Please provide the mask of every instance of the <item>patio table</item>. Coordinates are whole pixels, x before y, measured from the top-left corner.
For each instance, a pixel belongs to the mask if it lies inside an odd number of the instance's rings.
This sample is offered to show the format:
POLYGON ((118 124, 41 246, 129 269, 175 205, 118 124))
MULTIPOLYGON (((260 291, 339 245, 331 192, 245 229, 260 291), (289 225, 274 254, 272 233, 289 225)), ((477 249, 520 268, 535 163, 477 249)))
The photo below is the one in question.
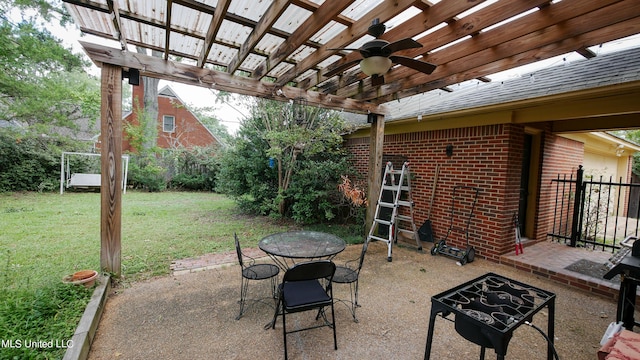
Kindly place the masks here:
POLYGON ((344 250, 346 246, 345 241, 339 237, 332 234, 314 231, 288 231, 269 235, 260 240, 259 244, 259 248, 269 255, 275 263, 285 271, 301 260, 308 261, 320 259, 333 259, 336 255, 344 250))

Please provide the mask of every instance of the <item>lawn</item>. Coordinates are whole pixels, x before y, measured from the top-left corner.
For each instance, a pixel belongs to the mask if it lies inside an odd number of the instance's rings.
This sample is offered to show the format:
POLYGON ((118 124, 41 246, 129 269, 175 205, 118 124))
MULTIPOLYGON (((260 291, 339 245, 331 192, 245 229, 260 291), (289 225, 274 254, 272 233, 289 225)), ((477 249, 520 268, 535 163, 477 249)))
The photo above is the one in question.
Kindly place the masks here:
MULTIPOLYGON (((70 339, 92 291, 66 285, 61 280, 64 276, 81 269, 99 269, 100 249, 100 193, 67 193, 63 195, 55 194, 23 193, 0 194, 0 286, 3 290, 0 294, 0 359, 12 357, 42 359, 61 358, 65 349, 24 349, 25 342, 70 339), (23 348, 18 348, 8 340, 21 340, 23 348)), ((300 227, 287 221, 243 215, 233 201, 222 195, 210 193, 166 192, 158 193, 128 192, 122 196, 122 263, 124 282, 128 282, 168 274, 170 265, 173 260, 233 250, 233 233, 237 232, 244 247, 257 246, 258 240, 267 234, 300 227)), ((336 233, 348 242, 362 241, 363 235, 343 226, 317 225, 306 228, 336 233)))

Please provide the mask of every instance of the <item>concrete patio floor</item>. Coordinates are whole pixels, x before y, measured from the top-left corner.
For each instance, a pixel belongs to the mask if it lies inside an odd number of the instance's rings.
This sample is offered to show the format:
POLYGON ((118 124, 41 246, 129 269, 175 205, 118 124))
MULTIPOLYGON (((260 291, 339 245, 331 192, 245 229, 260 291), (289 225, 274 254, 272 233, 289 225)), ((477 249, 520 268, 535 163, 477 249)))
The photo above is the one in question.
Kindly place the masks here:
MULTIPOLYGON (((488 272, 492 272, 556 293, 555 344, 561 359, 595 359, 600 340, 610 322, 615 321, 616 304, 614 300, 562 285, 534 272, 479 259, 462 267, 456 265, 455 260, 442 256, 431 256, 426 249, 422 254, 411 248, 394 247, 393 262, 386 262, 386 244, 375 242, 370 245, 360 280, 360 307, 357 312, 359 323, 354 323, 345 305, 336 303, 338 350, 333 349, 331 331, 327 327, 289 335, 289 359, 422 359, 424 355, 432 296, 488 272)), ((88 359, 283 359, 282 324, 280 318, 274 330, 262 328, 272 319, 273 309, 267 305, 256 304, 239 320, 235 320, 238 309, 240 270, 236 263, 204 265, 205 271, 189 270, 115 289, 108 299, 88 359)), ((480 347, 456 334, 453 322, 438 317, 436 324, 431 359, 479 359, 480 347)), ((546 359, 546 340, 532 328, 523 326, 515 331, 506 355, 507 359, 546 359)), ((314 320, 313 314, 303 313, 288 318, 295 327, 314 320)), ((533 317, 533 323, 546 331, 548 313, 546 309, 533 317)), ((336 260, 358 257, 360 246, 348 246, 336 260)), ((268 293, 267 284, 252 283, 249 291, 258 296, 268 293)), ((336 285, 335 297, 348 298, 348 287, 336 285)), ((525 255, 533 259, 536 246, 525 248, 525 255)), ((495 358, 493 350, 487 349, 487 359, 495 358)), ((518 263, 528 259, 520 254, 518 263)))

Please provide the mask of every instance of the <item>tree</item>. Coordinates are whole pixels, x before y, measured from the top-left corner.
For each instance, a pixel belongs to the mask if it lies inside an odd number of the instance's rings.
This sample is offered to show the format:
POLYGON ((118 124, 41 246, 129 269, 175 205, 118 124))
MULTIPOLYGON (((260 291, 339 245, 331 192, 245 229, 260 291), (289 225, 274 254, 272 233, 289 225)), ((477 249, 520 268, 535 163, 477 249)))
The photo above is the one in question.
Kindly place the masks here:
MULTIPOLYGON (((81 119, 96 119, 99 114, 99 85, 98 80, 87 75, 84 70, 89 64, 71 50, 64 47, 59 39, 55 38, 49 31, 39 26, 36 17, 24 18, 20 23, 14 24, 7 16, 7 10, 11 8, 5 1, 0 8, 0 119, 16 121, 29 126, 31 130, 47 134, 52 126, 59 126, 73 129, 77 128, 77 121, 81 119)), ((23 9, 36 9, 40 14, 45 13, 44 19, 51 19, 51 14, 64 14, 63 10, 43 1, 37 2, 14 1, 9 3, 23 9)), ((61 19, 66 19, 65 15, 60 15, 61 19)))
POLYGON ((305 223, 327 220, 335 217, 341 201, 338 185, 341 180, 341 175, 348 175, 349 170, 346 153, 343 147, 341 134, 346 126, 337 113, 300 104, 285 103, 258 99, 251 108, 251 115, 242 122, 235 141, 222 157, 218 183, 218 190, 232 196, 240 203, 242 208, 257 213, 291 217, 298 222, 305 223))
MULTIPOLYGON (((636 130, 623 130, 612 132, 617 136, 621 137, 627 140, 635 143, 640 145, 640 129, 636 130)), ((636 153, 633 157, 633 166, 632 170, 634 174, 640 176, 640 153, 636 153)))
POLYGON ((229 143, 231 141, 231 137, 227 130, 227 129, 213 113, 216 109, 213 107, 189 107, 194 114, 214 135, 217 138, 225 143, 229 143))
POLYGON ((343 129, 336 126, 336 118, 331 116, 331 112, 315 107, 307 106, 303 103, 294 102, 290 104, 278 102, 261 100, 256 108, 257 112, 256 116, 262 124, 262 138, 270 145, 266 155, 276 160, 278 185, 278 206, 280 214, 283 215, 286 209, 286 193, 291 183, 293 173, 297 166, 298 158, 302 156, 312 158, 317 155, 334 149, 343 142, 339 132, 343 129))

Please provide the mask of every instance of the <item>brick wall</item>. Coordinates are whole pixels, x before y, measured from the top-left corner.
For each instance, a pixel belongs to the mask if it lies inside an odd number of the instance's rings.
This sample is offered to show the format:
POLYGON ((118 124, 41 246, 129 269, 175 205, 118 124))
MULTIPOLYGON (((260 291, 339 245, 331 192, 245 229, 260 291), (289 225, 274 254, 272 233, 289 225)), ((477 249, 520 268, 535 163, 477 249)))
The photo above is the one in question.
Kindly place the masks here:
POLYGON ((176 98, 164 96, 158 96, 158 121, 157 125, 158 139, 158 146, 162 148, 166 148, 185 147, 190 148, 196 146, 202 147, 212 145, 216 143, 215 139, 212 135, 196 117, 176 98), (175 128, 174 132, 164 132, 162 120, 164 115, 170 115, 175 117, 175 128))
MULTIPOLYGON (((174 148, 180 146, 190 148, 196 146, 203 146, 218 145, 217 141, 211 133, 177 98, 159 95, 158 97, 157 142, 158 147, 163 148, 174 148), (163 115, 171 115, 175 117, 175 124, 176 128, 174 132, 163 132, 163 115)), ((138 86, 134 86, 132 95, 134 107, 137 103, 142 109, 144 93, 143 82, 138 86)), ((139 124, 135 111, 134 111, 123 120, 134 124, 139 124)), ((133 151, 125 136, 123 136, 123 151, 133 151)))
MULTIPOLYGON (((386 135, 384 141, 384 158, 405 156, 410 163, 412 174, 412 192, 415 205, 415 222, 418 227, 426 220, 436 166, 441 165, 431 216, 436 238, 443 238, 452 222, 451 211, 453 186, 460 185, 479 187, 480 191, 469 233, 470 244, 476 249, 476 255, 497 262, 502 254, 514 251, 513 215, 518 209, 522 163, 524 126, 515 124, 503 124, 453 129, 386 135), (453 147, 453 155, 448 157, 445 150, 449 144, 453 147)), ((546 233, 553 219, 553 198, 551 180, 559 173, 575 171, 583 159, 583 148, 581 143, 554 136, 547 131, 543 141, 543 158, 540 162, 540 209, 535 219, 536 232, 533 241, 546 241, 546 233)), ((369 158, 369 139, 365 138, 347 139, 346 145, 353 155, 353 166, 363 177, 367 177, 369 158)), ((447 240, 447 244, 456 247, 466 247, 466 240, 455 231, 447 240)), ((460 221, 456 220, 453 226, 461 226, 460 221)), ((394 164, 398 169, 402 164, 394 164)))
POLYGON ((566 175, 568 180, 572 173, 575 180, 577 170, 584 160, 584 144, 580 142, 556 136, 546 133, 544 138, 543 153, 543 159, 541 163, 541 167, 540 190, 537 215, 535 239, 538 241, 547 239, 547 233, 552 232, 554 213, 556 209, 556 184, 551 181, 557 179, 558 175, 566 175))
MULTIPOLYGON (((515 159, 521 152, 509 151, 509 145, 517 143, 511 139, 522 134, 522 127, 513 125, 492 125, 484 126, 390 135, 384 137, 384 155, 405 156, 410 163, 412 174, 412 192, 415 205, 415 222, 418 227, 426 220, 436 167, 439 163, 440 170, 431 217, 436 237, 443 238, 451 224, 452 191, 455 185, 478 187, 480 191, 469 233, 470 242, 476 249, 476 255, 497 260, 500 254, 513 247, 512 227, 510 227, 511 215, 517 207, 519 180, 519 158, 515 159), (445 148, 449 145, 453 147, 452 157, 447 156, 445 148), (515 162, 517 166, 509 166, 515 162)), ((364 138, 347 140, 347 146, 354 155, 354 166, 363 176, 367 175, 369 152, 368 138, 364 138)), ((447 240, 447 244, 456 247, 466 247, 466 241, 460 233, 454 231, 447 240)), ((461 225, 457 220, 452 224, 457 227, 461 225)), ((399 168, 401 164, 393 165, 399 168)))

